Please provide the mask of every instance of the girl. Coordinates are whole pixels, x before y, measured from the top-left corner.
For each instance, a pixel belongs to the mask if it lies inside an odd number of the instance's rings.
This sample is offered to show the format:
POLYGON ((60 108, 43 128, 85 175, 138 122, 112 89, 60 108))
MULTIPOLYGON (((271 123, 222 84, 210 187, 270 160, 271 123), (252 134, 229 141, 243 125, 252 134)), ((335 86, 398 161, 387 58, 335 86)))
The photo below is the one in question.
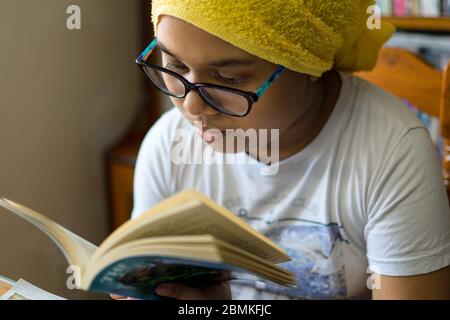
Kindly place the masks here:
POLYGON ((182 189, 193 187, 234 212, 286 250, 293 260, 283 266, 297 275, 298 288, 284 289, 267 284, 244 282, 192 288, 177 284, 164 284, 157 289, 159 295, 181 299, 260 299, 280 299, 285 298, 318 299, 369 298, 379 299, 450 298, 450 213, 437 154, 425 127, 397 98, 352 75, 353 71, 370 70, 375 65, 379 49, 394 31, 392 26, 383 23, 379 29, 368 28, 370 0, 270 0, 154 0, 152 10, 156 37, 137 61, 157 88, 169 96, 175 108, 165 113, 151 129, 143 142, 136 164, 133 218, 182 189), (150 55, 161 55, 161 64, 150 64, 150 55), (180 145, 188 156, 180 156, 180 145))

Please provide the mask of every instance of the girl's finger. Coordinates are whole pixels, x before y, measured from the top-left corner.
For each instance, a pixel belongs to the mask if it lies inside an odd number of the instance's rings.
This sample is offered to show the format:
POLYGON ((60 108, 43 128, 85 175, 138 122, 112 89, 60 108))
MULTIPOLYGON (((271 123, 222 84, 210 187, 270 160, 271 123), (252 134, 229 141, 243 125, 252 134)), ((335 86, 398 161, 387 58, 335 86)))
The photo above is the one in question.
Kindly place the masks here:
POLYGON ((198 288, 194 288, 178 284, 170 283, 172 284, 163 284, 159 286, 156 290, 157 294, 162 296, 169 297, 181 300, 191 300, 206 299, 204 292, 198 288))

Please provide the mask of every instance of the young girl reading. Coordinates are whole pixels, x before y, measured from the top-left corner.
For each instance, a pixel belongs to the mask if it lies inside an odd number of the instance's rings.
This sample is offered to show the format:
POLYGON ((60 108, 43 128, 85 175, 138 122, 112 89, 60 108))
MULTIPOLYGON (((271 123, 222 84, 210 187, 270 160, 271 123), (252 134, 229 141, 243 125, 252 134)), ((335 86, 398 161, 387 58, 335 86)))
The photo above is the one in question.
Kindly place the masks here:
POLYGON ((139 154, 135 174, 133 218, 162 200, 182 190, 193 187, 229 209, 281 246, 293 259, 283 266, 296 274, 297 288, 281 288, 264 283, 247 281, 216 284, 195 288, 172 283, 160 286, 157 291, 159 295, 180 299, 260 299, 435 298, 450 298, 450 214, 437 153, 425 128, 400 100, 352 74, 356 71, 372 69, 377 61, 378 51, 395 29, 384 22, 378 30, 367 26, 368 8, 375 3, 369 0, 234 0, 154 0, 152 6, 156 37, 137 60, 153 84, 169 97, 175 107, 164 114, 147 134, 139 154), (150 63, 152 56, 159 56, 161 63, 150 63))

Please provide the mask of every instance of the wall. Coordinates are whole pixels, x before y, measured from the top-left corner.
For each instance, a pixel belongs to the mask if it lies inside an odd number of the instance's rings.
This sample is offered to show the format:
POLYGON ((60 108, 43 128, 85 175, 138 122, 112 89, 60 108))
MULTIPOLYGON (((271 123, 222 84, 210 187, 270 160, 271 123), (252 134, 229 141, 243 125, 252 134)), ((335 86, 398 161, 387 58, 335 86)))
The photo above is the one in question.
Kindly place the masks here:
MULTIPOLYGON (((0 195, 22 203, 41 212, 94 243, 98 245, 110 230, 106 196, 105 170, 103 160, 105 149, 122 136, 132 122, 142 101, 142 74, 132 62, 142 49, 142 12, 140 0, 74 0, 0 0, 0 195), (81 6, 82 29, 70 31, 66 27, 66 9, 71 3, 81 6)), ((47 290, 68 298, 103 297, 66 289, 66 262, 53 243, 24 221, 0 209, 0 274, 16 279, 23 278, 47 290)))

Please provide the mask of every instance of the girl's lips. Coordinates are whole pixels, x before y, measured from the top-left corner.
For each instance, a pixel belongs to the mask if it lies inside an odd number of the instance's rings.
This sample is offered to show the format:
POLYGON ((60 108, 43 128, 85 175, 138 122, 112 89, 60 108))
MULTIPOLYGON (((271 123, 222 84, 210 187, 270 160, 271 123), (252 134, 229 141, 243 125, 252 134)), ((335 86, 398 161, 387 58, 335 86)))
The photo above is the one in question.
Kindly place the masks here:
POLYGON ((197 131, 203 141, 207 143, 211 143, 215 141, 216 140, 216 136, 213 134, 211 130, 204 128, 197 128, 197 131))
POLYGON ((201 139, 202 137, 202 140, 208 143, 211 143, 215 141, 216 140, 216 136, 208 132, 202 132, 201 139))

